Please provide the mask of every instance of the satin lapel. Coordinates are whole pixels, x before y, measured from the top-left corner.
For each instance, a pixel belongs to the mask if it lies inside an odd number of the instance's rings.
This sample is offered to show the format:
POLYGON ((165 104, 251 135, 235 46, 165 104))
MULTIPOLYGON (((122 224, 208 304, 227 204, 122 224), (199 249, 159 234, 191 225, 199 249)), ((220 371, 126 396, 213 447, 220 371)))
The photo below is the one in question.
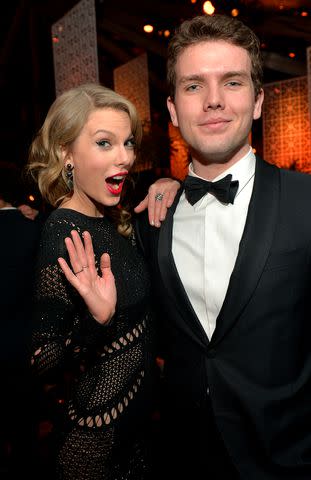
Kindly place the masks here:
POLYGON ((244 232, 241 240, 237 259, 229 284, 227 294, 217 320, 215 332, 212 338, 212 343, 217 343, 234 324, 250 299, 255 289, 267 259, 272 242, 277 222, 279 208, 280 180, 279 169, 257 158, 253 191, 250 203, 244 232))
POLYGON ((168 210, 167 217, 160 227, 158 243, 158 263, 165 289, 176 311, 176 319, 183 318, 183 325, 178 320, 178 326, 183 330, 203 347, 209 342, 208 338, 192 307, 179 276, 174 260, 172 250, 173 216, 177 206, 180 197, 182 193, 182 189, 180 189, 173 204, 168 210))

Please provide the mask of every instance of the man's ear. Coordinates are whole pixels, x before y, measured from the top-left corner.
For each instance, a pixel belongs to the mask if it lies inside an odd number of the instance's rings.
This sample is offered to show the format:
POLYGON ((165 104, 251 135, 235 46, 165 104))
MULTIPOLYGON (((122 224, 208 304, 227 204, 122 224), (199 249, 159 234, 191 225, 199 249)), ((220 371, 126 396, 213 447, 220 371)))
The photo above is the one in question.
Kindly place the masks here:
POLYGON ((254 120, 260 119, 262 111, 262 106, 264 99, 264 91, 265 90, 261 89, 256 98, 255 103, 253 117, 254 120))
POLYGON ((177 127, 179 126, 178 123, 175 106, 174 102, 170 96, 167 99, 167 107, 169 111, 171 119, 173 126, 177 127))

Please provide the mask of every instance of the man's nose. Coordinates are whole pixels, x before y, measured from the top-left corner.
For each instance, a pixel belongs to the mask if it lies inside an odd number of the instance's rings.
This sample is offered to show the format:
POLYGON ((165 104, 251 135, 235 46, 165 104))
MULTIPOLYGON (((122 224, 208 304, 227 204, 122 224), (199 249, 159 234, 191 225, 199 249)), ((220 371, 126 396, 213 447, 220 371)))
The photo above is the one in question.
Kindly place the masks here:
POLYGON ((210 110, 223 109, 225 105, 224 98, 223 94, 220 87, 215 85, 208 88, 207 88, 205 93, 203 107, 204 110, 210 110))

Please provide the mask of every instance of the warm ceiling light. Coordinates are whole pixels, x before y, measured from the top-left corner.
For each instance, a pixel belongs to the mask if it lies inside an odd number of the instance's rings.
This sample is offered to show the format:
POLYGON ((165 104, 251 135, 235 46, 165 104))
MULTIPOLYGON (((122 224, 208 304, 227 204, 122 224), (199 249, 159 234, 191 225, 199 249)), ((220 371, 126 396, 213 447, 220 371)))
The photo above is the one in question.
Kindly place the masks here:
POLYGON ((215 9, 212 3, 213 2, 208 1, 205 1, 203 5, 203 10, 206 14, 211 15, 214 13, 215 9))
POLYGON ((34 196, 30 194, 28 197, 29 200, 33 202, 35 200, 34 196))
POLYGON ((197 0, 191 0, 191 3, 194 4, 195 4, 197 0))
POLYGON ((154 28, 152 25, 148 24, 146 26, 145 24, 143 28, 146 33, 150 33, 153 32, 154 28))
POLYGON ((232 8, 231 14, 233 17, 237 17, 239 14, 239 10, 235 8, 233 10, 232 8))
POLYGON ((163 34, 164 34, 165 37, 168 37, 170 35, 170 31, 169 30, 165 30, 163 34))
POLYGON ((289 55, 290 58, 295 58, 296 54, 294 52, 290 52, 289 55))
POLYGON ((308 16, 308 12, 306 11, 302 11, 301 14, 301 16, 305 17, 308 16))

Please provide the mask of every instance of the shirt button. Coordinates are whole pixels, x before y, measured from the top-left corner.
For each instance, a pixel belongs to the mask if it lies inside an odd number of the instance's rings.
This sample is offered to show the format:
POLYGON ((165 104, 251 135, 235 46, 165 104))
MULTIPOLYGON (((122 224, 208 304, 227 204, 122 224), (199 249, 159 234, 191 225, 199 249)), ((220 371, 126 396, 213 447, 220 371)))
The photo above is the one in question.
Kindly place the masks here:
POLYGON ((208 387, 207 389, 207 395, 211 394, 210 393, 210 389, 208 387))

